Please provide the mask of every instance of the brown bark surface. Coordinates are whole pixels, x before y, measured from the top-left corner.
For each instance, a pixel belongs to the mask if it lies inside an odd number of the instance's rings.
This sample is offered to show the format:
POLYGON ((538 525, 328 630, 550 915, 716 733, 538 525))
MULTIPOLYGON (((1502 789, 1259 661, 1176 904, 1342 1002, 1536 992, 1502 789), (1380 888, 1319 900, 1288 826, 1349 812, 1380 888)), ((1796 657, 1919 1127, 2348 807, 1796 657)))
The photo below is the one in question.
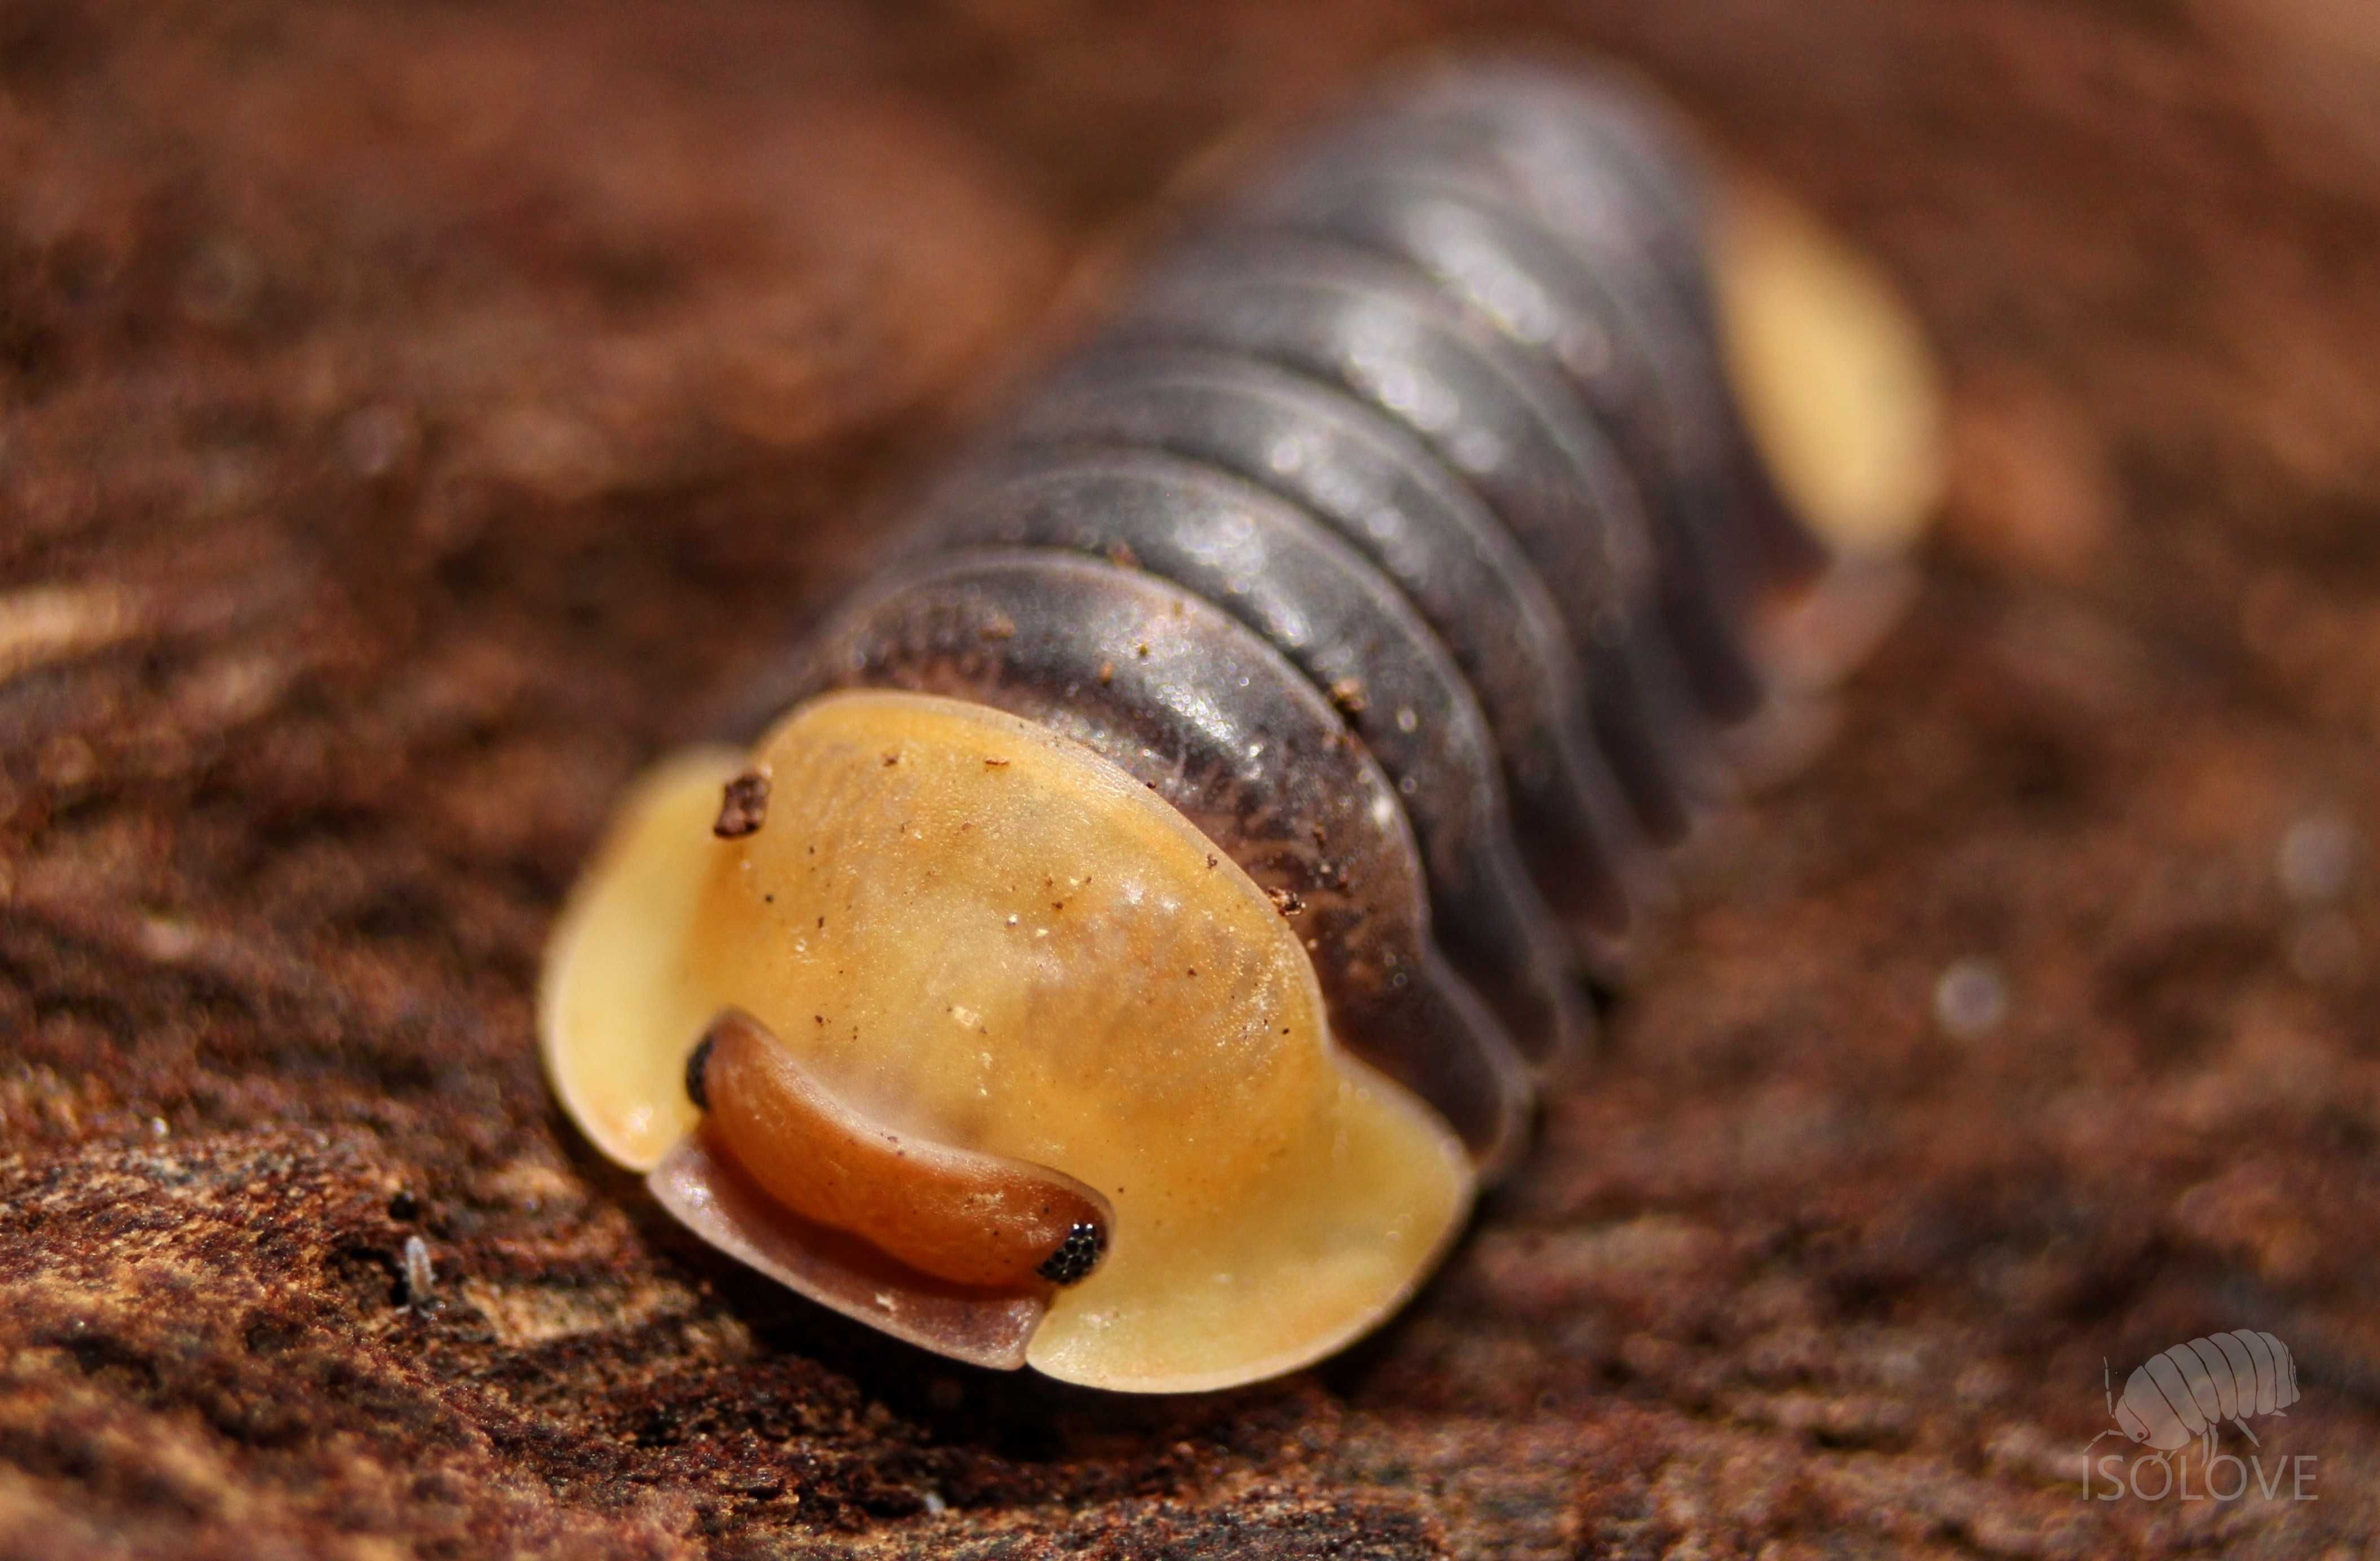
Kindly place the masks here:
POLYGON ((1852 689, 1842 738, 1809 774, 1728 829, 1662 952, 1614 1015, 1607 1062, 1551 1104, 1541 1146, 1427 1294, 1387 1334, 1327 1368, 1244 1393, 1137 1402, 944 1366, 823 1315, 689 1243, 559 1118, 532 1056, 529 994, 554 904, 624 778, 730 693, 1050 311, 1062 277, 1216 136, 1303 106, 1387 55, 1462 36, 1547 36, 1557 9, 1342 0, 1120 8, 1071 0, 949 4, 80 5, 0 6, 0 1556, 53 1561, 114 1556, 1621 1555, 2359 1554, 2380 1534, 2380 884, 2356 842, 2380 839, 2380 27, 2364 0, 1606 0, 1560 10, 1563 33, 1643 63, 1730 149, 1806 193, 1893 269, 1940 340, 1956 392, 1954 497, 1918 609, 1852 689), (2226 1449, 2310 1459, 2317 1502, 2081 1500, 2077 1454, 2107 1423, 2099 1382, 2195 1335, 2266 1328, 2296 1350, 2303 1399, 2226 1449), (1937 1021, 1937 981, 1962 958, 2000 972, 2007 1016, 1970 1040, 1937 1021))

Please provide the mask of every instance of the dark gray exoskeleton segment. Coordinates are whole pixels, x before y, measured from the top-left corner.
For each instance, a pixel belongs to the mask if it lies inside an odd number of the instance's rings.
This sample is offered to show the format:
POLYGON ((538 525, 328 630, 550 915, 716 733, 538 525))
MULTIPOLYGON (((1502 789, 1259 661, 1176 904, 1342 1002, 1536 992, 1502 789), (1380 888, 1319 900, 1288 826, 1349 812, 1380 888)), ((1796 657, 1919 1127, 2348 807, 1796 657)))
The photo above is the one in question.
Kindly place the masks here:
POLYGON ((1576 970, 1605 970, 1658 886, 1658 854, 1730 787, 1720 735, 1759 710, 1764 692, 1747 640, 1753 603, 1809 578, 1824 559, 1761 471, 1724 383, 1693 163, 1654 104, 1622 81, 1517 63, 1446 68, 1404 80, 1309 135, 1160 254, 1098 330, 935 488, 880 575, 791 661, 770 708, 832 688, 901 688, 974 700, 1043 724, 1089 745, 1178 808, 1296 918, 1342 1042, 1432 1104, 1490 1169, 1517 1147, 1536 1079, 1591 1026, 1576 970))

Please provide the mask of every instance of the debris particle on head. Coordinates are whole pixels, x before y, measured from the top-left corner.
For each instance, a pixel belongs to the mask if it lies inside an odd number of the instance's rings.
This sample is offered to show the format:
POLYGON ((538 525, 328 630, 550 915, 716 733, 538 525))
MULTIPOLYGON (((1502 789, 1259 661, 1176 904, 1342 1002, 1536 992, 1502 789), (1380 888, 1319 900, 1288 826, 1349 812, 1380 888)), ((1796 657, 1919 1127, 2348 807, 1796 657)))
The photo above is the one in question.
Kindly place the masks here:
POLYGON ((722 839, 740 838, 757 832, 763 824, 770 795, 770 782, 767 776, 758 772, 747 772, 727 782, 724 787, 722 808, 713 825, 713 835, 722 839))

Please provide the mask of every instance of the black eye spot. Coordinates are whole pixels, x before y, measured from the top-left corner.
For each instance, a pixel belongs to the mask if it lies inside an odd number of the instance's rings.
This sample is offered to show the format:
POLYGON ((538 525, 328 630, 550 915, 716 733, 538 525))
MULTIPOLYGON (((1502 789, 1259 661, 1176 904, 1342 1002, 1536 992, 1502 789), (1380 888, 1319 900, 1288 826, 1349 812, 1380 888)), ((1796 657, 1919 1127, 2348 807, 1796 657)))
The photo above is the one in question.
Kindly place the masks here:
POLYGON ((705 1076, 706 1066, 712 1049, 713 1037, 707 1032, 690 1053, 686 1060, 684 1081, 687 1097, 700 1110, 709 1111, 705 1076))
POLYGON ((1103 1226, 1091 1222, 1075 1222, 1057 1248, 1037 1271, 1043 1278, 1061 1286, 1069 1286, 1086 1278, 1096 1267, 1106 1250, 1107 1238, 1103 1226))

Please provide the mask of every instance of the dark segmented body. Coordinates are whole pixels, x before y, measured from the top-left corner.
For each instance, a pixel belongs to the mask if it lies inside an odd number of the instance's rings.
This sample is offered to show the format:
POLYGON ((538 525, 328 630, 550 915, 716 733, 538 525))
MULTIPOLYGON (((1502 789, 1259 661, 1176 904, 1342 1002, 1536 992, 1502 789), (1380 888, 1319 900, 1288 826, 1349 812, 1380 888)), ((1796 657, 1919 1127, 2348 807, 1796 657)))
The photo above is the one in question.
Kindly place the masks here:
POLYGON ((1429 1101, 1491 1167, 1515 1146, 1534 1077, 1588 1025, 1572 962, 1606 963, 1650 890, 1651 843, 1676 839, 1727 782, 1717 736, 1759 705, 1747 604, 1815 568, 1819 552, 1780 506, 1751 455, 1722 380, 1692 169, 1644 99, 1620 84, 1515 66, 1446 71, 1406 83, 1312 137, 1156 265, 1107 324, 932 495, 893 564, 809 644, 784 694, 883 686, 975 699, 1075 736, 1165 797, 1296 916, 1342 1041, 1429 1101))

